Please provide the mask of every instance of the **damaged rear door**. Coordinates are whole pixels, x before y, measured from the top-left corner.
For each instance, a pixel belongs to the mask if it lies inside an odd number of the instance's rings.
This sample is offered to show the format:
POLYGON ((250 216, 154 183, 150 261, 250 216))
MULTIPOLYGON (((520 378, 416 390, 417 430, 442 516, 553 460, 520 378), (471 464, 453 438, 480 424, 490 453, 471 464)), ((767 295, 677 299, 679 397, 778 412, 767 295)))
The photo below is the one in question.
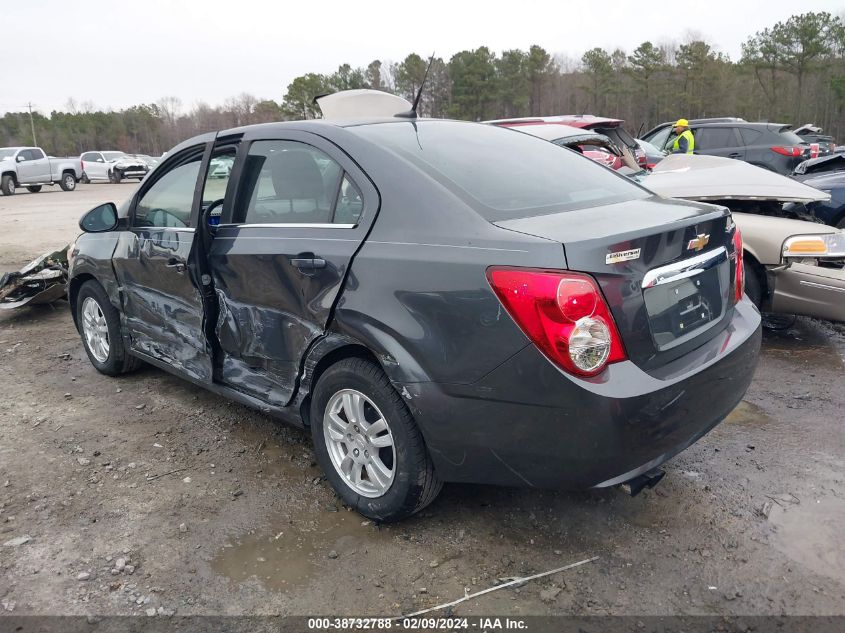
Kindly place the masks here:
POLYGON ((366 236, 379 207, 378 193, 368 178, 342 150, 318 135, 293 130, 271 134, 257 131, 245 136, 239 153, 238 180, 231 206, 224 205, 221 220, 210 246, 208 261, 217 297, 215 380, 277 406, 287 405, 294 391, 303 356, 313 341, 324 333, 354 255, 366 236))

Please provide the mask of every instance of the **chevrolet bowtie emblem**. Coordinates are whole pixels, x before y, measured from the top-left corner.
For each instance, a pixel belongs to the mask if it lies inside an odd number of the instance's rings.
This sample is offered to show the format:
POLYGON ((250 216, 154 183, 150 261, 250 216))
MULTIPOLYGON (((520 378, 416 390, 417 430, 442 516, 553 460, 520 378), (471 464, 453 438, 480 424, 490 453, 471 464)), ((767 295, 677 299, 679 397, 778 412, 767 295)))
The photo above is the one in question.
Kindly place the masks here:
POLYGON ((703 249, 709 242, 710 237, 709 234, 698 234, 695 238, 690 240, 687 245, 687 250, 692 250, 699 251, 703 249))

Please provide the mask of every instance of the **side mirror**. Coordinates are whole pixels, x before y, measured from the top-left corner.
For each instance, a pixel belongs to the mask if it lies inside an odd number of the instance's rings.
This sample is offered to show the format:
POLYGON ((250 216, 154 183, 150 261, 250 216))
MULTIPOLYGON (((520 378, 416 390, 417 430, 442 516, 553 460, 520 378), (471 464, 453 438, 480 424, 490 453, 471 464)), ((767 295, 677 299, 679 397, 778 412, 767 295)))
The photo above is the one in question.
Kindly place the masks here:
POLYGON ((116 204, 109 202, 96 207, 87 212, 80 220, 79 225, 82 230, 87 233, 94 233, 107 232, 115 229, 118 224, 118 218, 116 204))
POLYGON ((16 162, 22 162, 26 160, 25 156, 21 154, 18 154, 16 158, 16 162))

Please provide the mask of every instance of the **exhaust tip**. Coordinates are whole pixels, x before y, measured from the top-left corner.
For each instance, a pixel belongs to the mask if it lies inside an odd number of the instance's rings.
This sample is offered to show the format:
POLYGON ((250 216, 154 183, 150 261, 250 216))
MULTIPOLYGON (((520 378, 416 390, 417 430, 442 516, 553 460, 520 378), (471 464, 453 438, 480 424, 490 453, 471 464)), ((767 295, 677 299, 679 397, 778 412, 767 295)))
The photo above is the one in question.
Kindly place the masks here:
POLYGON ((636 496, 646 488, 654 488, 662 479, 666 474, 664 470, 658 468, 638 476, 619 485, 624 492, 632 497, 636 496))

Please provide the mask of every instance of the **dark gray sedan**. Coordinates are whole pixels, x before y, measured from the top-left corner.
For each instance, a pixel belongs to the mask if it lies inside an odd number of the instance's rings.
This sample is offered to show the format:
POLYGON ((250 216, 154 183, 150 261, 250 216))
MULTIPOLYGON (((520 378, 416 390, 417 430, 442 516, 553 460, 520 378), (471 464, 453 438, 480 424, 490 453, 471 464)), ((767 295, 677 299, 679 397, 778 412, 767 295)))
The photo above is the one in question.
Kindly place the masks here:
POLYGON ((482 124, 398 118, 348 124, 318 121, 265 124, 199 136, 174 148, 119 210, 111 203, 92 210, 80 222, 85 232, 72 247, 69 294, 75 320, 91 363, 101 372, 116 376, 146 362, 292 423, 310 428, 318 458, 337 493, 360 513, 382 522, 407 517, 432 501, 445 481, 541 487, 585 488, 654 481, 656 468, 719 423, 743 397, 756 365, 760 342, 760 314, 743 294, 741 240, 726 208, 662 199, 584 157, 523 134, 482 124))

